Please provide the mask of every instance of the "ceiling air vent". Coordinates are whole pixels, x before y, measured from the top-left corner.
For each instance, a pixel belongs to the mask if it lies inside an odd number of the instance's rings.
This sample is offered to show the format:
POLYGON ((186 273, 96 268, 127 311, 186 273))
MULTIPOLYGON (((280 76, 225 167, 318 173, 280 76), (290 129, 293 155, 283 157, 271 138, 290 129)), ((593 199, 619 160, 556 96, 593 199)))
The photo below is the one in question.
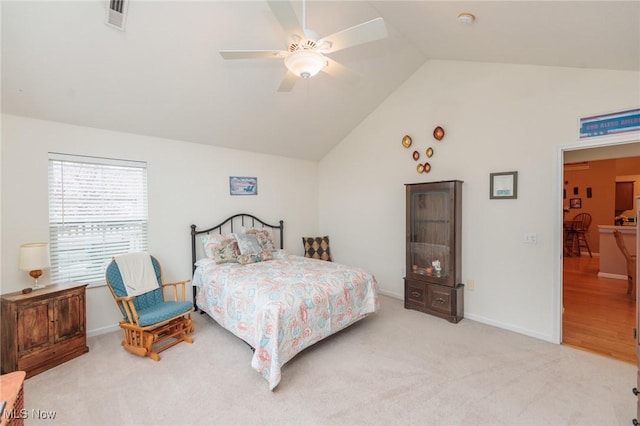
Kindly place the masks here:
POLYGON ((107 15, 105 23, 109 26, 123 31, 125 30, 125 24, 128 2, 128 0, 108 0, 108 6, 107 15))

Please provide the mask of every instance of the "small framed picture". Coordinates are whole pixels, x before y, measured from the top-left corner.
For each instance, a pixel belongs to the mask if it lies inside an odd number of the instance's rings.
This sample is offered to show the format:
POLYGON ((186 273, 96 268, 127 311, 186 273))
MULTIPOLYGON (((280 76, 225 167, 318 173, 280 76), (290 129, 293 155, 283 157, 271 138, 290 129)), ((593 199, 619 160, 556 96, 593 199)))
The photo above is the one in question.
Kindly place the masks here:
POLYGON ((570 208, 573 209, 580 209, 581 207, 581 198, 571 198, 570 201, 570 208))
POLYGON ((257 177, 251 177, 229 176, 230 190, 230 195, 257 195, 257 177))
POLYGON ((517 199, 517 171, 510 172, 490 173, 490 199, 517 199))

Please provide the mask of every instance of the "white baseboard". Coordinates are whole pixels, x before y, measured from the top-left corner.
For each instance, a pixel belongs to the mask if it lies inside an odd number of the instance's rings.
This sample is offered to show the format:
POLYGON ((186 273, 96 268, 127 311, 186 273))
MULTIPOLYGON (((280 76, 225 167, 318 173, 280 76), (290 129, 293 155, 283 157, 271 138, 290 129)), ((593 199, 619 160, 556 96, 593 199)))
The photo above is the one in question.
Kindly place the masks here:
POLYGON ((382 290, 379 290, 379 293, 386 296, 394 298, 400 300, 404 300, 404 294, 397 294, 395 293, 382 290))
MULTIPOLYGON (((551 335, 544 334, 527 329, 515 326, 501 322, 489 319, 485 317, 464 312, 464 318, 499 328, 507 330, 545 341, 556 344, 559 344, 560 342, 555 341, 551 335)), ((379 290, 379 293, 400 300, 404 300, 404 295, 400 295, 386 291, 379 290)))
POLYGON ((505 323, 498 321, 492 320, 482 316, 471 314, 473 313, 464 312, 464 318, 510 331, 552 343, 559 344, 560 342, 555 341, 551 335, 541 333, 524 328, 515 326, 505 323))
POLYGON ((616 274, 610 273, 598 272, 597 276, 600 278, 605 278, 618 279, 627 281, 628 280, 628 276, 626 275, 616 274))
POLYGON ((87 337, 91 337, 100 335, 108 333, 119 330, 120 329, 118 325, 114 325, 110 326, 102 327, 101 328, 90 330, 87 331, 87 337))

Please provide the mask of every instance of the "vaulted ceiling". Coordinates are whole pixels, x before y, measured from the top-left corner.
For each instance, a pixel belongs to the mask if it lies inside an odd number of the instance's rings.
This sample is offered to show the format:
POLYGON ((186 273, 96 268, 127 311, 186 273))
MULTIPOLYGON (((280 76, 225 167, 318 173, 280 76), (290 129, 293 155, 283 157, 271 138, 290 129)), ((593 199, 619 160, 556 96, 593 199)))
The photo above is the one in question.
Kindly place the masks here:
MULTIPOLYGON (((355 1, 308 1, 306 7, 307 27, 324 36, 377 17, 385 18, 389 38, 337 52, 330 57, 361 75, 357 84, 351 85, 323 73, 298 83, 289 94, 276 91, 287 69, 280 59, 224 61, 217 51, 234 49, 249 50, 286 49, 286 35, 265 1, 134 1, 129 4, 125 32, 104 25, 107 1, 5 1, 1 2, 2 36, 2 112, 86 126, 318 161, 385 99, 428 60, 438 59, 640 71, 640 2, 636 1, 355 1), (460 12, 472 12, 477 18, 473 25, 463 25, 456 19, 460 12)), ((301 2, 293 1, 294 9, 301 20, 301 2)))

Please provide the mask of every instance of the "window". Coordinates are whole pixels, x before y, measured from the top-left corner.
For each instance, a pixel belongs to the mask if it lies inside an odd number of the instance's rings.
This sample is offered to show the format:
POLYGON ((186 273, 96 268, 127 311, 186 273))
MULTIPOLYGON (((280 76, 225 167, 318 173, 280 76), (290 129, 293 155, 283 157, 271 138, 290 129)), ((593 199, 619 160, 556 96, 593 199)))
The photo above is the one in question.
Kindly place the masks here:
POLYGON ((147 163, 49 153, 49 215, 51 270, 51 282, 66 282, 103 283, 106 267, 113 256, 129 252, 147 251, 148 216, 147 211, 147 163))

